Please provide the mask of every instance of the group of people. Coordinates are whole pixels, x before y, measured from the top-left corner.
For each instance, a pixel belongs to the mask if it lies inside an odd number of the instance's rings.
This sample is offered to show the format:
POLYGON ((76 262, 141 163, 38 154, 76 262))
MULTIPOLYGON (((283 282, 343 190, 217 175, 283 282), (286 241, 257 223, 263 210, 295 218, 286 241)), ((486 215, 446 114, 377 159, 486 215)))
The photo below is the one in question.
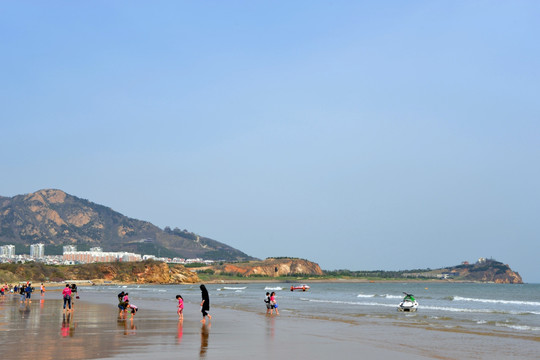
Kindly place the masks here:
POLYGON ((126 319, 127 317, 128 312, 131 312, 131 319, 133 320, 134 317, 138 310, 138 308, 135 304, 131 304, 129 300, 129 293, 123 291, 117 295, 119 303, 118 302, 119 314, 119 319, 126 319))
POLYGON ((278 304, 276 300, 276 295, 274 291, 271 292, 273 293, 266 292, 265 298, 264 301, 266 305, 267 310, 266 313, 272 315, 275 309, 276 315, 279 315, 278 306, 278 304))
MULTIPOLYGON (((118 297, 119 319, 125 319, 129 310, 131 313, 131 318, 132 320, 138 310, 138 307, 135 305, 130 303, 129 298, 129 293, 122 291, 117 295, 118 297)), ((204 324, 206 321, 206 317, 211 321, 211 315, 209 314, 210 308, 210 300, 208 291, 204 285, 200 285, 201 294, 202 300, 200 305, 203 319, 200 321, 204 324)), ((182 295, 176 295, 176 300, 178 301, 177 308, 177 313, 179 321, 183 321, 184 301, 182 295)))

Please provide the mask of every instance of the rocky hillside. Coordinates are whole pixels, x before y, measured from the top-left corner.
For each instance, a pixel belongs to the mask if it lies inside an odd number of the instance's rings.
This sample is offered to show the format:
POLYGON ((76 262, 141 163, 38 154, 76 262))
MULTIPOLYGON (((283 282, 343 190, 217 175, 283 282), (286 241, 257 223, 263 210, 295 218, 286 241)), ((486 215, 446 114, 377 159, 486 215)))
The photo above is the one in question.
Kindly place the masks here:
POLYGON ((29 280, 36 282, 43 282, 47 281, 58 282, 62 282, 68 280, 90 280, 96 283, 111 282, 137 283, 140 284, 168 284, 195 283, 200 281, 197 275, 181 265, 168 265, 162 262, 148 261, 143 262, 134 262, 100 263, 66 266, 51 266, 38 263, 14 264, 4 263, 0 265, 0 283, 10 283, 25 282, 29 280))
POLYGON ((490 259, 486 259, 485 261, 473 264, 462 265, 456 266, 448 270, 458 273, 460 278, 466 280, 488 282, 511 284, 522 284, 523 282, 520 275, 512 270, 509 265, 490 259))
POLYGON ((274 259, 270 258, 263 261, 252 261, 244 263, 230 263, 214 266, 213 269, 216 274, 238 274, 244 276, 251 276, 255 275, 272 277, 275 276, 306 275, 324 275, 318 264, 306 260, 290 258, 278 259, 274 259))
POLYGON ((29 194, 10 197, 0 197, 0 244, 15 244, 19 253, 28 245, 39 242, 46 245, 46 254, 61 254, 62 245, 77 245, 79 250, 87 250, 91 247, 100 246, 105 251, 124 251, 173 257, 194 258, 198 257, 217 260, 252 260, 253 258, 240 251, 220 242, 194 234, 185 230, 167 228, 163 230, 148 222, 127 217, 107 207, 67 194, 60 190, 46 189, 29 194))

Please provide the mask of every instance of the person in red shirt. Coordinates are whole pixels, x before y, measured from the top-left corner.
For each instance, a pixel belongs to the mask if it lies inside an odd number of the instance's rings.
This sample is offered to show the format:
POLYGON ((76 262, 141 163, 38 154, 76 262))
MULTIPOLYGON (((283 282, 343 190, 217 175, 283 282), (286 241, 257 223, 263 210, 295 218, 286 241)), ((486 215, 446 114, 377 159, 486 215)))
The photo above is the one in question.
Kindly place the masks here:
POLYGON ((66 284, 66 286, 62 292, 64 301, 63 308, 65 312, 67 303, 70 312, 72 309, 71 302, 71 298, 72 292, 70 287, 69 284, 66 284))

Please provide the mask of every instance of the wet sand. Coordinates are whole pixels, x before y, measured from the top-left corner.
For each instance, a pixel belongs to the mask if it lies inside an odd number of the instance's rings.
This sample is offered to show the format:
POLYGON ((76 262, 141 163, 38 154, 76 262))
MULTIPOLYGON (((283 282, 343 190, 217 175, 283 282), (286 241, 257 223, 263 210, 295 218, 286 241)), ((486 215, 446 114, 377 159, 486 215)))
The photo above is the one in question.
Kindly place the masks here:
POLYGON ((353 324, 327 320, 323 318, 297 319, 283 311, 281 316, 268 316, 262 311, 257 313, 214 307, 212 311, 213 318, 211 324, 201 325, 199 308, 187 303, 183 323, 179 323, 175 311, 153 310, 143 306, 133 320, 118 320, 116 307, 112 298, 110 305, 92 301, 76 300, 73 313, 64 315, 59 293, 48 293, 42 302, 38 294, 31 304, 20 305, 18 296, 6 296, 0 300, 0 351, 5 359, 162 359, 180 358, 191 359, 276 359, 299 358, 324 359, 356 359, 360 357, 372 359, 503 359, 507 358, 536 359, 540 350, 540 343, 519 339, 503 339, 499 337, 457 332, 448 332, 423 328, 405 328, 380 320, 367 320, 353 324))

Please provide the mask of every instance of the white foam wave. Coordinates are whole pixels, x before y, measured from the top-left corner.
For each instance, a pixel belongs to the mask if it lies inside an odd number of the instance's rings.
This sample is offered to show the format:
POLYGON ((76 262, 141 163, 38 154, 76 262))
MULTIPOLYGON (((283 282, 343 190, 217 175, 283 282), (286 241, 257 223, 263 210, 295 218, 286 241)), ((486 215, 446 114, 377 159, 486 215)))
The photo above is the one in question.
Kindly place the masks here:
POLYGON ((224 290, 244 290, 248 287, 223 287, 224 290))
POLYGON ((279 291, 284 289, 281 287, 265 287, 264 291, 265 290, 268 290, 279 291))
POLYGON ((362 298, 372 298, 376 296, 377 295, 373 295, 369 294, 371 295, 365 294, 358 294, 357 297, 362 298))
POLYGON ((524 305, 535 306, 540 306, 540 302, 523 301, 513 300, 491 299, 469 298, 457 296, 456 296, 452 298, 454 301, 458 301, 479 302, 484 303, 505 304, 524 305))
POLYGON ((496 323, 495 325, 499 327, 505 327, 517 330, 528 331, 540 331, 540 327, 533 327, 525 325, 516 325, 500 323, 496 323))
POLYGON ((389 299, 402 299, 403 297, 404 296, 396 295, 385 294, 385 295, 382 296, 389 299))

